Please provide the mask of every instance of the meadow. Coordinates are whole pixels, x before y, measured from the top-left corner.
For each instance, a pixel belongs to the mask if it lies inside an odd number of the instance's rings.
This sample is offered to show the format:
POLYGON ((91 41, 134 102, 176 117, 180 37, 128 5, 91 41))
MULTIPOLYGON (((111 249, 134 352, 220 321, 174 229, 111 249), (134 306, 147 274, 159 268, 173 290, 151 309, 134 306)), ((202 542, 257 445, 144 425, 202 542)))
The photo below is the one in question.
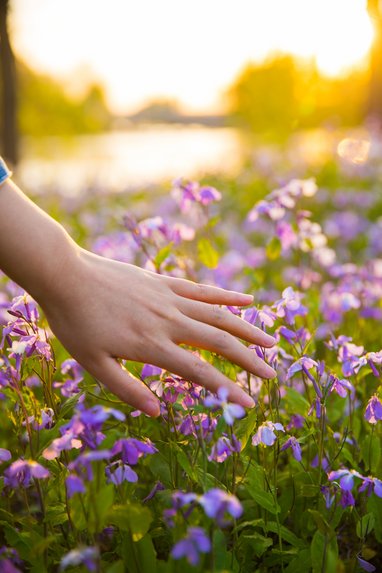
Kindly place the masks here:
POLYGON ((257 406, 247 411, 229 402, 221 389, 217 395, 152 365, 124 361, 125 368, 145 382, 161 401, 161 417, 152 419, 121 402, 81 368, 51 334, 45 318, 32 299, 4 276, 0 280, 0 411, 0 570, 8 573, 29 572, 182 573, 213 572, 326 573, 382 570, 382 384, 382 194, 381 189, 382 151, 375 138, 365 156, 356 144, 312 169, 294 161, 293 149, 252 153, 237 178, 210 176, 198 181, 182 180, 132 193, 110 193, 106 188, 90 186, 77 196, 63 196, 53 187, 36 197, 38 203, 59 219, 81 245, 99 254, 158 272, 254 294, 253 306, 229 310, 277 337, 273 349, 252 348, 277 371, 277 379, 263 380, 206 350, 191 349, 243 386, 255 400, 257 406))

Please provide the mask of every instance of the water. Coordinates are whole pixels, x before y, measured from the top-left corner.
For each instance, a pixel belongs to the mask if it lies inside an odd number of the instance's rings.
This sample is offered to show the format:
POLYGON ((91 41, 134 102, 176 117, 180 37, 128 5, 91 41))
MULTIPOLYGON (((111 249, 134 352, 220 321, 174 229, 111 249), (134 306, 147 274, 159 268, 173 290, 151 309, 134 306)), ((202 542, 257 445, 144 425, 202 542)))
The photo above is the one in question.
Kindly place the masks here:
POLYGON ((226 174, 233 174, 240 169, 244 146, 238 131, 233 128, 217 128, 213 129, 196 126, 148 126, 133 130, 111 132, 99 135, 79 136, 69 140, 56 137, 37 139, 29 138, 24 141, 23 150, 23 158, 17 171, 17 180, 26 187, 37 189, 52 185, 59 186, 63 193, 73 195, 88 185, 100 185, 114 190, 140 187, 179 177, 192 178, 202 178, 204 174, 217 171, 226 174))

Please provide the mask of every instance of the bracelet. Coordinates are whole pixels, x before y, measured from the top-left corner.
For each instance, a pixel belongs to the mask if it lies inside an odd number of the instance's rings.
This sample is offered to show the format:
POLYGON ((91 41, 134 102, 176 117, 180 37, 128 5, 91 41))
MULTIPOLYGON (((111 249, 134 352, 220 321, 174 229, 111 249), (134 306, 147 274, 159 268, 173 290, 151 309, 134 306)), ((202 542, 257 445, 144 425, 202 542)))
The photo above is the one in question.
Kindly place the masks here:
POLYGON ((0 156, 0 185, 7 179, 12 175, 12 173, 8 168, 6 164, 2 158, 0 156))

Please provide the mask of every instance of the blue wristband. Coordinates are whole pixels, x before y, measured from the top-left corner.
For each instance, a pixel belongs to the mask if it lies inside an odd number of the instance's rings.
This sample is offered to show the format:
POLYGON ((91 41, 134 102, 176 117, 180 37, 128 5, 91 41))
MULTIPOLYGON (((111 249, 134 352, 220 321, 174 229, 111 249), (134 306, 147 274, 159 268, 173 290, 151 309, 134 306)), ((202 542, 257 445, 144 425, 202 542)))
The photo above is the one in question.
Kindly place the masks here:
POLYGON ((11 172, 8 168, 6 164, 2 158, 0 156, 0 185, 13 174, 11 172))

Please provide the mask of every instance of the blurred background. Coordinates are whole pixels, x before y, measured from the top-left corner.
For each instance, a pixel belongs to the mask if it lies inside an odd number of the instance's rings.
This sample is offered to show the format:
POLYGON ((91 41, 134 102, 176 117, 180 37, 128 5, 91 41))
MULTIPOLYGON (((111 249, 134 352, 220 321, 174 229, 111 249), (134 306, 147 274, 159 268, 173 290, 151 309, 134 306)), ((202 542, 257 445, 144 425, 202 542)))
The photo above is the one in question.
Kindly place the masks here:
POLYGON ((194 177, 217 171, 234 176, 253 149, 281 149, 285 146, 308 167, 334 153, 356 163, 364 163, 370 150, 371 132, 378 140, 382 118, 382 0, 195 0, 111 0, 107 3, 100 0, 0 0, 1 118, 1 153, 13 167, 19 181, 42 188, 59 180, 67 193, 76 194, 84 185, 99 184, 114 190, 132 188, 181 176, 194 177))

